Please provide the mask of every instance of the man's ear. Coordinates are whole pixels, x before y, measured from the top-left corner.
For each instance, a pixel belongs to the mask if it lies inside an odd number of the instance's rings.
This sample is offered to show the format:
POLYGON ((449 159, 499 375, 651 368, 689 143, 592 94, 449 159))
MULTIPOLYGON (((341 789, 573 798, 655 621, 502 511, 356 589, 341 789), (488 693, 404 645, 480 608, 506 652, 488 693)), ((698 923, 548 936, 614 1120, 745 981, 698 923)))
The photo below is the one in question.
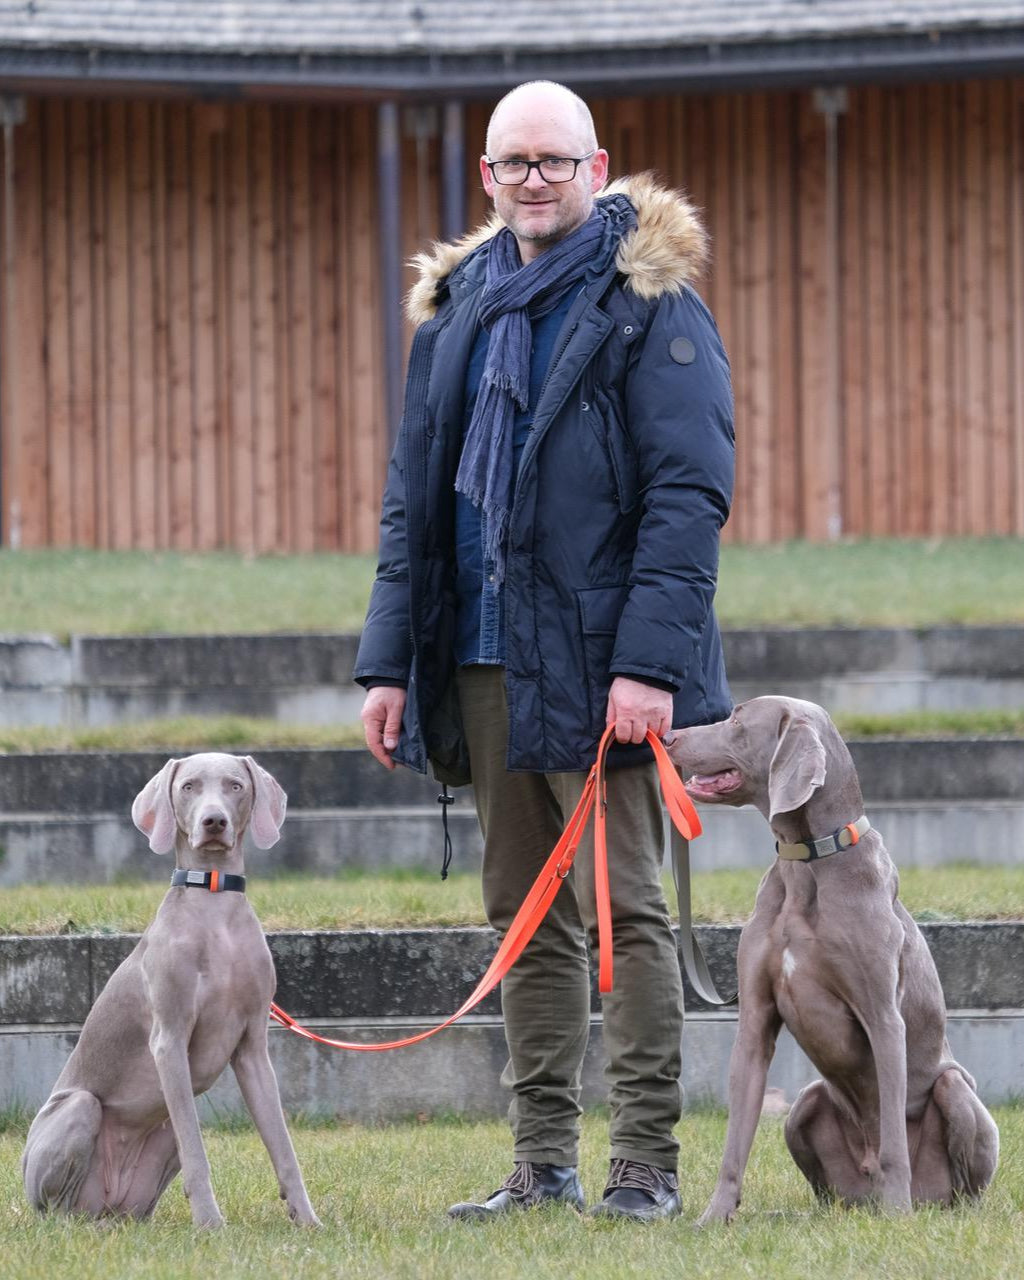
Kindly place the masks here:
POLYGON ((487 195, 492 198, 494 194, 494 181, 493 174, 488 165, 486 156, 481 155, 480 160, 480 169, 483 187, 487 195))
POLYGON ((816 730, 808 720, 788 717, 784 722, 769 769, 768 789, 771 820, 802 807, 823 784, 826 776, 826 756, 824 746, 816 730))
POLYGON ((253 806, 250 821, 250 833, 257 848, 268 849, 277 843, 286 812, 287 804, 287 795, 270 773, 264 769, 250 756, 244 756, 243 760, 251 776, 254 790, 253 806))
POLYGON ((171 787, 176 770, 181 761, 176 758, 168 761, 159 772, 150 779, 134 800, 131 811, 133 822, 149 839, 149 846, 154 853, 167 854, 174 848, 177 830, 177 824, 173 809, 171 787))

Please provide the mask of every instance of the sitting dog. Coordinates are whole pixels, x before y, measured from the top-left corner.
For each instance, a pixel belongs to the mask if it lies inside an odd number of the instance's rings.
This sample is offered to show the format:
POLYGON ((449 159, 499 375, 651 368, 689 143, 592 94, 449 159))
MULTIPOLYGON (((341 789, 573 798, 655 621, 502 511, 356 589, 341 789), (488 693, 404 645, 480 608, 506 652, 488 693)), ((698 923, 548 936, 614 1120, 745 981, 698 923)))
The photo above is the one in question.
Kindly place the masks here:
POLYGON ((273 962, 261 927, 244 894, 242 836, 248 827, 258 848, 269 848, 278 840, 287 798, 275 779, 250 758, 209 752, 169 761, 135 798, 131 815, 156 854, 175 852, 177 868, 157 914, 130 956, 115 971, 86 1019, 79 1040, 51 1094, 30 1128, 22 1164, 27 1199, 39 1210, 146 1218, 180 1167, 194 1225, 211 1228, 224 1224, 213 1191, 194 1098, 213 1085, 230 1061, 245 1102, 271 1158, 291 1219, 301 1224, 318 1226, 286 1126, 267 1045, 268 1013, 276 983, 273 962))
POLYGON ((728 1130, 717 1186, 699 1225, 734 1217, 778 1032, 784 1023, 823 1078, 802 1089, 786 1120, 785 1137, 789 1151, 819 1198, 836 1198, 848 1204, 872 1202, 893 1210, 908 1210, 914 1201, 948 1204, 960 1197, 977 1197, 990 1182, 998 1161, 998 1131, 967 1072, 952 1059, 946 1036, 946 1006, 933 959, 916 924, 898 900, 898 874, 879 835, 864 816, 860 785, 848 750, 827 713, 815 704, 784 697, 760 697, 740 705, 721 723, 678 731, 665 740, 670 757, 689 779, 685 789, 699 803, 757 806, 776 836, 778 857, 761 881, 752 916, 742 931, 738 952, 739 1024, 730 1064, 728 1130))

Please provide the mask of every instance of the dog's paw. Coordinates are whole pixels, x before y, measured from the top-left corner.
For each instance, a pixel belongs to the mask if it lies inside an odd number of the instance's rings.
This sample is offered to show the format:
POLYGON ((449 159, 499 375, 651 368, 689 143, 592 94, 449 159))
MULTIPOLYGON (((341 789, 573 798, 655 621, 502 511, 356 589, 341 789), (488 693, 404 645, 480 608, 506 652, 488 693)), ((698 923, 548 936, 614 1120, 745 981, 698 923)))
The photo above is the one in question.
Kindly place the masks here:
POLYGON ((192 1208, 192 1219, 194 1227, 204 1230, 220 1230, 227 1224, 214 1199, 210 1201, 202 1205, 193 1203, 192 1208))
POLYGON ((716 1196, 710 1203, 695 1223, 695 1228, 702 1229, 716 1223, 728 1224, 732 1221, 738 1207, 738 1203, 727 1204, 720 1202, 716 1196))

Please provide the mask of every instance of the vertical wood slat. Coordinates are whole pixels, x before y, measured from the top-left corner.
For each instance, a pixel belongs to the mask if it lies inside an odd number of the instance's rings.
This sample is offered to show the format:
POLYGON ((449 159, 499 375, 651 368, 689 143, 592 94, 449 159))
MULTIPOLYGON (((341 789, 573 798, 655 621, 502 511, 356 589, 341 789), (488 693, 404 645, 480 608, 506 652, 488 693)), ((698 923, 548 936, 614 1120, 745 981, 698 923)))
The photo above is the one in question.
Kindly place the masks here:
POLYGON ((129 268, 126 103, 113 102, 108 105, 106 163, 107 214, 105 274, 107 297, 107 325, 105 329, 106 411, 106 465, 109 502, 109 546, 118 549, 127 549, 134 545, 130 355, 137 337, 131 326, 129 287, 129 268))
POLYGON ((950 432, 953 416, 950 411, 952 398, 952 345, 949 325, 938 322, 940 317, 948 316, 949 295, 951 287, 948 210, 945 196, 950 182, 951 160, 948 144, 948 116, 949 96, 941 86, 929 85, 926 90, 926 190, 927 228, 926 241, 922 248, 925 276, 926 369, 924 403, 926 430, 927 472, 930 494, 927 534, 936 536, 953 527, 952 480, 954 472, 950 432))
POLYGON ((1010 96, 1011 126, 1010 132, 1011 184, 1008 206, 1009 224, 1012 230, 1012 248, 1013 270, 1011 280, 1013 331, 1011 354, 1014 421, 1010 471, 1019 478, 1013 497, 1013 521, 1011 531, 1018 536, 1024 536, 1024 79, 1019 79, 1013 84, 1010 96))
POLYGON ((318 550, 329 550, 337 546, 340 535, 339 466, 337 404, 339 396, 337 346, 339 319, 335 282, 337 271, 335 230, 336 210, 335 202, 337 165, 335 154, 334 112, 320 107, 310 115, 310 134, 312 273, 312 405, 315 456, 316 504, 312 532, 312 545, 318 550))
POLYGON ((188 290, 189 326, 192 335, 190 381, 192 403, 193 529, 192 545, 197 549, 211 549, 220 543, 217 472, 218 460, 218 430, 215 390, 216 320, 214 293, 215 273, 213 240, 212 137, 218 123, 219 108, 200 103, 190 111, 189 197, 188 290))
POLYGON ((66 102, 45 103, 42 109, 44 132, 44 190, 45 318, 48 394, 47 540, 51 545, 68 546, 73 543, 73 527, 71 459, 71 422, 72 382, 69 323, 70 316, 68 246, 68 196, 67 177, 68 151, 66 102))
POLYGON ((69 265, 69 331, 71 388, 70 445, 72 543, 86 546, 100 545, 95 476, 96 431, 92 349, 97 336, 92 308, 93 286, 93 264, 90 246, 92 224, 90 186, 91 117, 96 106, 84 101, 72 101, 69 105, 69 190, 68 213, 69 265))
POLYGON ((230 544, 251 555, 257 548, 254 482, 255 415, 254 404, 252 239, 250 235, 250 113, 244 106, 230 107, 225 153, 226 223, 225 267, 227 274, 226 320, 227 324, 227 430, 230 436, 229 479, 231 519, 230 544))
POLYGON ((310 200, 309 110, 299 108, 289 114, 288 133, 289 171, 288 175, 289 211, 287 226, 288 259, 287 362, 290 378, 288 417, 291 423, 292 498, 288 544, 298 551, 312 551, 315 545, 316 513, 313 384, 313 354, 314 344, 311 273, 312 269, 310 200))
POLYGON ((829 240, 826 222, 825 126, 823 116, 813 109, 808 95, 800 96, 798 156, 798 244, 799 379, 801 431, 799 481, 803 498, 802 527, 805 535, 818 540, 828 539, 832 474, 829 455, 831 414, 827 373, 829 357, 827 325, 828 307, 828 267, 826 246, 829 240))
POLYGON ((988 414, 989 434, 987 452, 986 487, 990 495, 983 530, 1007 536, 1013 528, 1013 494, 1001 478, 1012 455, 1012 434, 1013 407, 1010 356, 1012 349, 1012 331, 1008 282, 1012 278, 1007 214, 1009 85, 1003 81, 994 81, 985 86, 987 129, 986 165, 987 209, 987 230, 986 347, 989 357, 988 377, 990 397, 988 414))
POLYGON ((963 286, 965 303, 964 342, 966 384, 963 411, 965 441, 964 510, 963 531, 970 534, 982 533, 986 530, 988 497, 986 479, 989 427, 989 379, 986 343, 986 293, 985 288, 986 208, 989 197, 984 176, 985 146, 985 124, 983 86, 974 80, 965 86, 964 126, 964 212, 966 231, 963 259, 963 286))
POLYGON ((773 243, 770 250, 774 271, 770 287, 769 307, 772 333, 771 355, 774 381, 774 402, 770 419, 760 424, 772 458, 772 539, 792 539, 800 535, 800 491, 795 479, 799 435, 796 318, 795 314, 796 280, 795 239, 793 233, 796 198, 793 161, 794 115, 798 99, 796 94, 772 95, 772 113, 769 127, 772 140, 771 209, 773 243))
POLYGON ((93 433, 94 446, 92 478, 95 487, 96 539, 98 547, 112 547, 113 514, 110 490, 111 476, 111 457, 109 424, 110 386, 109 351, 108 210, 110 194, 107 178, 108 123, 107 102, 97 102, 90 114, 90 183, 90 224, 89 251, 92 259, 90 308, 92 377, 94 426, 93 433))
POLYGON ((167 116, 166 253, 167 307, 168 450, 169 458, 168 493, 170 546, 180 550, 192 550, 195 544, 195 524, 193 504, 193 412, 191 350, 191 244, 189 172, 189 117, 182 111, 169 111, 167 116))
POLYGON ((843 500, 842 517, 844 531, 862 528, 870 497, 866 470, 865 423, 867 410, 866 377, 867 364, 866 341, 864 250, 865 220, 864 216, 863 95, 853 94, 841 123, 842 135, 842 255, 840 275, 844 340, 841 351, 841 373, 843 500))
POLYGON ((253 427, 256 440, 254 463, 255 547, 258 552, 272 551, 285 544, 278 521, 277 484, 277 423, 275 351, 274 340, 277 297, 275 285, 275 235, 271 154, 272 135, 270 107, 261 105, 252 109, 249 148, 251 183, 252 296, 253 427))
POLYGON ((45 287, 41 157, 42 105, 30 100, 26 105, 26 120, 17 130, 14 157, 13 235, 17 246, 16 285, 8 339, 12 357, 4 363, 6 377, 12 380, 10 435, 12 445, 4 470, 10 469, 10 494, 4 520, 5 536, 12 544, 30 547, 46 545, 48 531, 46 486, 48 415, 45 357, 45 287))
MULTIPOLYGON (((354 417, 353 473, 349 496, 354 508, 354 527, 357 546, 376 545, 380 489, 388 447, 388 434, 397 424, 384 423, 381 399, 382 366, 377 331, 378 266, 375 252, 376 184, 353 184, 348 185, 350 235, 346 268, 351 284, 348 298, 349 376, 364 393, 356 405, 356 415, 365 414, 367 423, 377 422, 379 430, 363 432, 361 417, 354 417), (367 387, 374 389, 369 397, 364 394, 367 387)), ((376 135, 371 107, 355 107, 350 119, 349 156, 352 173, 369 172, 373 169, 372 149, 376 135)))
POLYGON ((130 275, 129 290, 131 371, 129 405, 132 456, 126 465, 133 491, 133 546, 150 550, 158 545, 156 477, 159 446, 156 431, 157 412, 154 321, 156 311, 154 294, 153 177, 151 162, 151 111, 146 104, 132 103, 128 110, 128 203, 127 234, 131 252, 129 258, 130 275))

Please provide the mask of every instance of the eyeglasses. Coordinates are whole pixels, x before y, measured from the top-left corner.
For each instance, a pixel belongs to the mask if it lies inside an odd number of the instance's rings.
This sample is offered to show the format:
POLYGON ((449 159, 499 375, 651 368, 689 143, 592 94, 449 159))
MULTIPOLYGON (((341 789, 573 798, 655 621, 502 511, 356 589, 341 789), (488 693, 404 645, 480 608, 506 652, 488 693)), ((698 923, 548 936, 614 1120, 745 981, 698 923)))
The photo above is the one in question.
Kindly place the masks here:
POLYGON ((538 161, 529 161, 516 159, 492 161, 485 161, 492 174, 495 182, 501 185, 523 185, 527 180, 531 170, 536 169, 544 181, 549 184, 569 182, 575 178, 579 165, 594 156, 596 152, 592 151, 586 155, 578 158, 564 157, 546 157, 538 161))

